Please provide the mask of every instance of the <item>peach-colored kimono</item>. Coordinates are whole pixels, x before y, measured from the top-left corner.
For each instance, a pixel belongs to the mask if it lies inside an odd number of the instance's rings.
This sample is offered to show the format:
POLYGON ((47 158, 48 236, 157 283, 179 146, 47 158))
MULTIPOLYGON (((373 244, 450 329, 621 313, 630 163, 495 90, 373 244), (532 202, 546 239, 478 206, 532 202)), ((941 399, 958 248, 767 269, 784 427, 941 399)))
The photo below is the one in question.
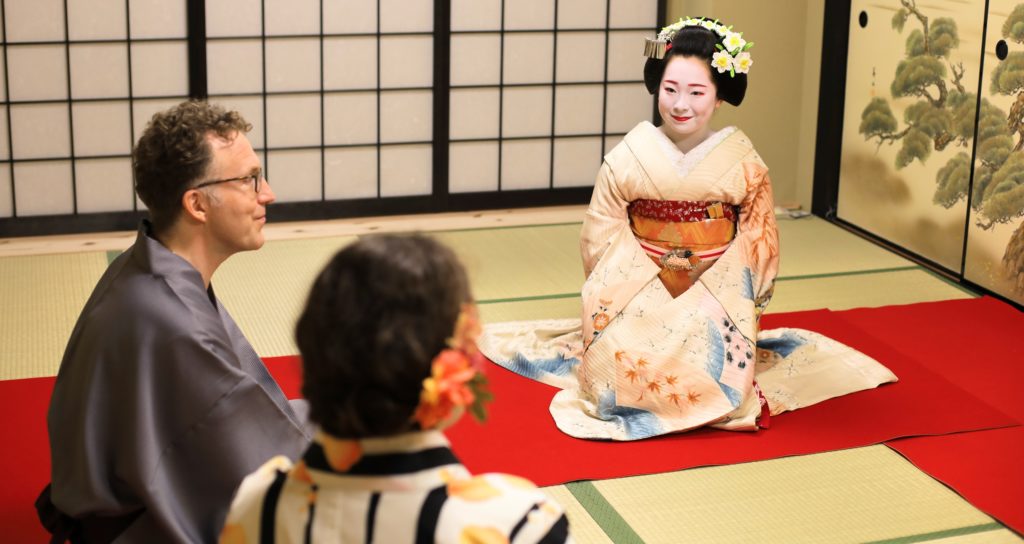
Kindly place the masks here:
POLYGON ((770 181, 766 167, 743 132, 730 126, 717 132, 685 155, 659 129, 644 121, 604 158, 581 234, 581 251, 587 279, 582 288, 583 319, 499 324, 486 327, 481 347, 492 360, 519 373, 562 388, 550 406, 560 430, 580 438, 631 440, 710 425, 733 430, 755 430, 763 417, 896 380, 888 369, 866 356, 816 333, 795 329, 759 330, 759 316, 770 298, 778 268, 779 248, 770 181), (699 266, 691 275, 693 283, 675 298, 666 287, 663 270, 640 246, 626 207, 637 199, 683 201, 715 201, 740 207, 735 237, 716 261, 699 266))

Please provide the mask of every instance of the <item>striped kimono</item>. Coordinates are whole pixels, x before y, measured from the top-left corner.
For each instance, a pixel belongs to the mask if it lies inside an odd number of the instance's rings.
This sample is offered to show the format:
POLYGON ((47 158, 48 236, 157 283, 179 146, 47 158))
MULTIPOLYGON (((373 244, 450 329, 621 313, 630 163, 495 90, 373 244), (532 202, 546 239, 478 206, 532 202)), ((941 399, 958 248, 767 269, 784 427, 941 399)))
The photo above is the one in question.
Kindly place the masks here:
POLYGON ((580 244, 586 280, 582 288, 582 319, 504 323, 486 326, 479 347, 491 360, 520 374, 561 388, 549 407, 558 427, 574 438, 632 440, 708 426, 734 430, 753 430, 766 426, 769 416, 896 380, 887 368, 861 353, 814 332, 796 329, 759 330, 759 319, 772 294, 778 268, 779 244, 768 170, 747 137, 735 127, 722 128, 685 155, 653 124, 641 122, 605 157, 583 225, 580 244), (701 239, 685 240, 694 230, 664 225, 649 230, 630 215, 631 202, 666 201, 680 205, 712 202, 739 210, 734 239, 714 237, 728 245, 714 250, 714 260, 698 264, 684 283, 672 282, 652 257, 651 241, 694 250, 685 255, 701 255, 701 239))
POLYGON ((270 542, 287 543, 311 542, 350 543, 458 543, 481 542, 550 543, 572 542, 563 509, 526 479, 502 474, 471 475, 453 454, 444 435, 438 431, 419 432, 385 438, 344 441, 320 432, 299 462, 293 464, 281 455, 272 459, 244 480, 234 499, 219 541, 223 544, 270 542))

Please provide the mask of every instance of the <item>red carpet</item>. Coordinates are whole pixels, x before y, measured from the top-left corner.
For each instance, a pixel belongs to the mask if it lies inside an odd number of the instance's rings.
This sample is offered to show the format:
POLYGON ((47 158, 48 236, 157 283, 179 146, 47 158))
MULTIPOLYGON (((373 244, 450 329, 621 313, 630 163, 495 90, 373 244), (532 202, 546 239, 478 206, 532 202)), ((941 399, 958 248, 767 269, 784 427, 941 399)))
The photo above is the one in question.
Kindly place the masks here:
MULTIPOLYGON (((1024 422, 1024 403, 1021 398, 1024 387, 1024 313, 992 298, 855 310, 842 313, 843 317, 861 323, 871 323, 879 338, 893 345, 912 346, 917 358, 990 405, 1013 417, 1019 422, 1024 422), (918 335, 931 340, 907 343, 898 331, 910 323, 928 333, 918 335), (919 321, 932 312, 923 325, 919 321)), ((974 505, 1019 532, 1024 533, 1024 466, 1019 460, 1024 448, 1024 427, 1016 427, 959 434, 899 439, 888 444, 921 469, 954 489, 974 505)))
MULTIPOLYGON (((832 400, 772 419, 772 428, 755 434, 708 430, 629 443, 591 442, 571 438, 557 431, 546 408, 555 390, 493 366, 488 374, 497 399, 491 406, 489 422, 483 428, 467 417, 447 432, 456 451, 472 472, 497 471, 522 475, 542 485, 670 471, 699 466, 736 463, 862 446, 904 438, 890 444, 924 470, 957 490, 969 501, 1019 531, 1024 530, 1024 470, 1008 458, 1023 450, 1024 428, 1014 427, 961 434, 950 433, 1011 426, 1024 419, 1019 390, 1024 384, 1024 353, 1019 332, 1024 331, 1024 314, 990 298, 838 312, 816 311, 765 316, 764 327, 792 326, 818 331, 855 347, 885 363, 900 377, 900 382, 832 400)), ((46 536, 35 520, 32 502, 50 476, 45 418, 53 377, 0 382, 0 440, 7 445, 0 459, 9 468, 0 502, 0 524, 5 542, 42 542, 46 536)), ((299 395, 300 373, 296 357, 268 358, 268 367, 290 397, 299 395)))

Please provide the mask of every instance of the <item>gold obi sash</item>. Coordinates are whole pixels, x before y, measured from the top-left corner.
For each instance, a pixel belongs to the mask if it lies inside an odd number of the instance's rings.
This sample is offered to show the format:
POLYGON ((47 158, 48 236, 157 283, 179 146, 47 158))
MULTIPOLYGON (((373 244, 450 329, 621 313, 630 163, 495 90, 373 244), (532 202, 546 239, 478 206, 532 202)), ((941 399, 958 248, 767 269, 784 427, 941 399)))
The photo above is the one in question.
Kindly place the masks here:
POLYGON ((651 259, 662 269, 658 276, 670 294, 675 297, 687 290, 697 279, 728 247, 735 236, 738 207, 719 202, 667 201, 642 199, 631 202, 627 209, 631 228, 637 240, 651 259))

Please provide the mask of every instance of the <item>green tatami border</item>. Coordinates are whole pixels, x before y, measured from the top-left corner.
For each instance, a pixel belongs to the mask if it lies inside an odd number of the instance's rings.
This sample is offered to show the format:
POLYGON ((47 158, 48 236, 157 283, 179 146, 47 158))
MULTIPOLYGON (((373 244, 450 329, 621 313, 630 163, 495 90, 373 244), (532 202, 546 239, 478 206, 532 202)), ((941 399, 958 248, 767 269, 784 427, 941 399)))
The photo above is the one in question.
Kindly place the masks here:
POLYGON ((612 541, 618 544, 644 544, 644 542, 628 523, 621 516, 594 485, 591 481, 567 482, 565 486, 612 541))
POLYGON ((997 530, 1006 529, 1003 525, 997 522, 982 524, 914 535, 910 535, 890 539, 871 541, 864 544, 906 544, 931 541, 943 539, 951 537, 969 535, 997 530))

